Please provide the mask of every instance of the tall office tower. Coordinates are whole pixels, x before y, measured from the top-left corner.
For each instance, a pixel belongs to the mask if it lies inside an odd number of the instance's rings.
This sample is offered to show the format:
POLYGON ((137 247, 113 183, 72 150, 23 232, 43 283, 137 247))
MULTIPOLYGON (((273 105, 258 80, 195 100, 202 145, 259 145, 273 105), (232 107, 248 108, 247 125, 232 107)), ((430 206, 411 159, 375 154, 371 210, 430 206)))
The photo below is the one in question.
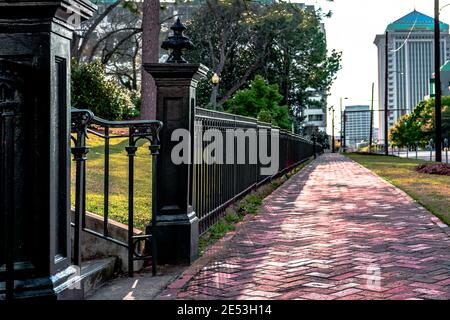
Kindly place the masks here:
MULTIPOLYGON (((409 112, 430 93, 430 79, 434 71, 434 19, 415 10, 414 11, 387 26, 388 38, 388 109, 393 110, 388 113, 388 122, 389 128, 393 126, 399 117, 409 112)), ((376 36, 374 43, 378 48, 378 69, 379 109, 384 111, 385 97, 385 34, 376 36)), ((450 42, 449 25, 441 22, 440 26, 441 32, 441 66, 450 58, 450 42)), ((379 121, 379 141, 384 144, 384 112, 380 111, 379 121)))
POLYGON ((345 109, 346 118, 345 119, 345 138, 347 147, 355 146, 359 143, 364 142, 368 142, 370 138, 370 105, 355 105, 353 106, 346 106, 345 109))

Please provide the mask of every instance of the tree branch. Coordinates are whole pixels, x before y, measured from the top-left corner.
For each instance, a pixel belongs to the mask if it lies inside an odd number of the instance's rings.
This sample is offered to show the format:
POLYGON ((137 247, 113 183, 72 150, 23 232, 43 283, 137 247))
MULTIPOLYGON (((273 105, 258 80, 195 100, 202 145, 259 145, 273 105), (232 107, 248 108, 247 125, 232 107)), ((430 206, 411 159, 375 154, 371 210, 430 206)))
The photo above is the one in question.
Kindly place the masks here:
POLYGON ((249 68, 247 70, 245 74, 243 75, 239 81, 235 83, 232 88, 230 88, 217 104, 219 105, 217 106, 222 106, 227 100, 231 98, 231 96, 243 86, 247 81, 251 74, 257 70, 262 64, 262 59, 261 59, 256 62, 249 68))
POLYGON ((81 56, 86 47, 89 40, 92 35, 97 27, 109 13, 125 1, 126 0, 118 0, 118 1, 113 4, 112 4, 106 8, 104 12, 94 19, 92 24, 91 24, 86 32, 83 36, 82 38, 83 38, 79 47, 76 51, 77 53, 75 58, 78 64, 80 62, 81 56))
POLYGON ((225 94, 218 103, 218 106, 222 106, 227 100, 231 98, 232 95, 244 85, 252 74, 253 73, 260 68, 262 64, 264 59, 267 55, 270 41, 267 41, 263 47, 264 48, 261 54, 257 59, 246 71, 239 81, 236 82, 225 94))
POLYGON ((90 62, 92 61, 98 48, 102 42, 106 40, 110 37, 120 32, 125 31, 142 31, 142 29, 140 28, 124 28, 120 29, 114 30, 108 33, 100 39, 97 42, 93 47, 90 54, 89 61, 90 62))
POLYGON ((141 29, 137 29, 122 39, 115 45, 113 49, 108 52, 103 58, 102 60, 102 64, 107 64, 108 62, 117 50, 129 39, 133 36, 143 31, 141 29))

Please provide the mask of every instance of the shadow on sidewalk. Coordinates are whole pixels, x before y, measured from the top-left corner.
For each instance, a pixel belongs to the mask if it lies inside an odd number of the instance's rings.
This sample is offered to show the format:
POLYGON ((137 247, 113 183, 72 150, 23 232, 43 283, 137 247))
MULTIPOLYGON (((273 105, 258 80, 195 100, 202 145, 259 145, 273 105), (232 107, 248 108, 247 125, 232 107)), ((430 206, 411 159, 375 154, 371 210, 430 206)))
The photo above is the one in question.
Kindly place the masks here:
MULTIPOLYGON (((309 178, 310 174, 314 172, 318 159, 307 166, 277 189, 265 199, 257 215, 247 215, 244 221, 238 225, 236 231, 226 235, 226 237, 208 249, 200 260, 188 269, 184 275, 185 279, 181 279, 182 288, 178 285, 169 286, 169 290, 163 293, 162 299, 172 298, 185 299, 233 299, 246 294, 247 290, 259 284, 263 285, 266 280, 255 277, 257 273, 266 271, 262 268, 270 261, 272 251, 270 247, 276 235, 287 231, 282 229, 285 221, 292 218, 284 213, 289 212, 301 215, 296 206, 295 201, 309 178)), ((272 268, 269 273, 276 271, 272 268)))
POLYGON ((166 299, 387 299, 435 299, 450 298, 450 256, 449 252, 450 240, 447 234, 432 221, 432 215, 401 191, 351 160, 340 155, 325 154, 309 165, 266 198, 257 216, 248 216, 245 222, 239 225, 236 231, 209 249, 205 256, 192 266, 158 298, 166 299))

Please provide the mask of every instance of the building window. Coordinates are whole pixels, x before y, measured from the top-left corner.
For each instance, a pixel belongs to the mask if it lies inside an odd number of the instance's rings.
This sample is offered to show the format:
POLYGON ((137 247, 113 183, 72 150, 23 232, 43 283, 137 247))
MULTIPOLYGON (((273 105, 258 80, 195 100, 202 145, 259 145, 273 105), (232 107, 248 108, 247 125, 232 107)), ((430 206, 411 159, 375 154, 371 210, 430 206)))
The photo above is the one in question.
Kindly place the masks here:
POLYGON ((312 105, 308 106, 308 109, 318 110, 319 109, 323 109, 323 106, 321 105, 312 105))
POLYGON ((323 115, 309 115, 308 118, 309 121, 323 121, 323 115))

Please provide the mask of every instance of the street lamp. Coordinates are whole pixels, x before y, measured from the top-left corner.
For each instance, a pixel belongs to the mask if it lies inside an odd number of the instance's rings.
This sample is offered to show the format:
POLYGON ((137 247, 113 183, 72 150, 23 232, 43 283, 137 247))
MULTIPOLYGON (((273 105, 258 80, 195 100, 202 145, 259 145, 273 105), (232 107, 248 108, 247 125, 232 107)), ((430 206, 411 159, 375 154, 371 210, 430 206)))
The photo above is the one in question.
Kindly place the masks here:
POLYGON ((441 56, 440 33, 440 11, 439 0, 435 0, 435 8, 434 31, 434 39, 435 77, 435 144, 436 148, 435 162, 442 162, 442 125, 441 121, 442 117, 441 115, 442 97, 441 78, 440 65, 441 56))
POLYGON ((219 84, 221 79, 217 73, 214 73, 211 78, 210 80, 212 85, 213 85, 212 98, 211 98, 214 109, 215 111, 217 108, 217 104, 218 86, 219 84))
POLYGON ((384 137, 385 151, 385 155, 388 156, 389 155, 388 146, 388 129, 389 131, 388 122, 388 88, 389 84, 388 80, 389 68, 389 61, 388 57, 389 49, 389 33, 386 29, 385 38, 385 70, 384 99, 384 137))
POLYGON ((329 109, 329 111, 332 111, 332 153, 335 153, 335 143, 334 126, 335 126, 334 122, 335 112, 334 106, 331 106, 329 109))
POLYGON ((218 85, 220 81, 220 77, 216 74, 218 73, 214 73, 211 79, 211 83, 215 86, 217 86, 218 85))
POLYGON ((373 123, 374 119, 373 115, 374 103, 374 93, 375 83, 372 83, 371 99, 370 112, 370 116, 369 141, 369 153, 371 153, 373 141, 373 123))
POLYGON ((345 119, 343 115, 343 100, 347 100, 350 98, 346 97, 341 97, 340 100, 340 106, 341 124, 340 134, 341 138, 341 146, 345 147, 345 133, 343 129, 343 127, 345 119))
POLYGON ((316 151, 317 134, 317 132, 318 134, 317 129, 318 128, 314 129, 311 135, 311 137, 313 144, 313 154, 315 160, 317 158, 316 151))

